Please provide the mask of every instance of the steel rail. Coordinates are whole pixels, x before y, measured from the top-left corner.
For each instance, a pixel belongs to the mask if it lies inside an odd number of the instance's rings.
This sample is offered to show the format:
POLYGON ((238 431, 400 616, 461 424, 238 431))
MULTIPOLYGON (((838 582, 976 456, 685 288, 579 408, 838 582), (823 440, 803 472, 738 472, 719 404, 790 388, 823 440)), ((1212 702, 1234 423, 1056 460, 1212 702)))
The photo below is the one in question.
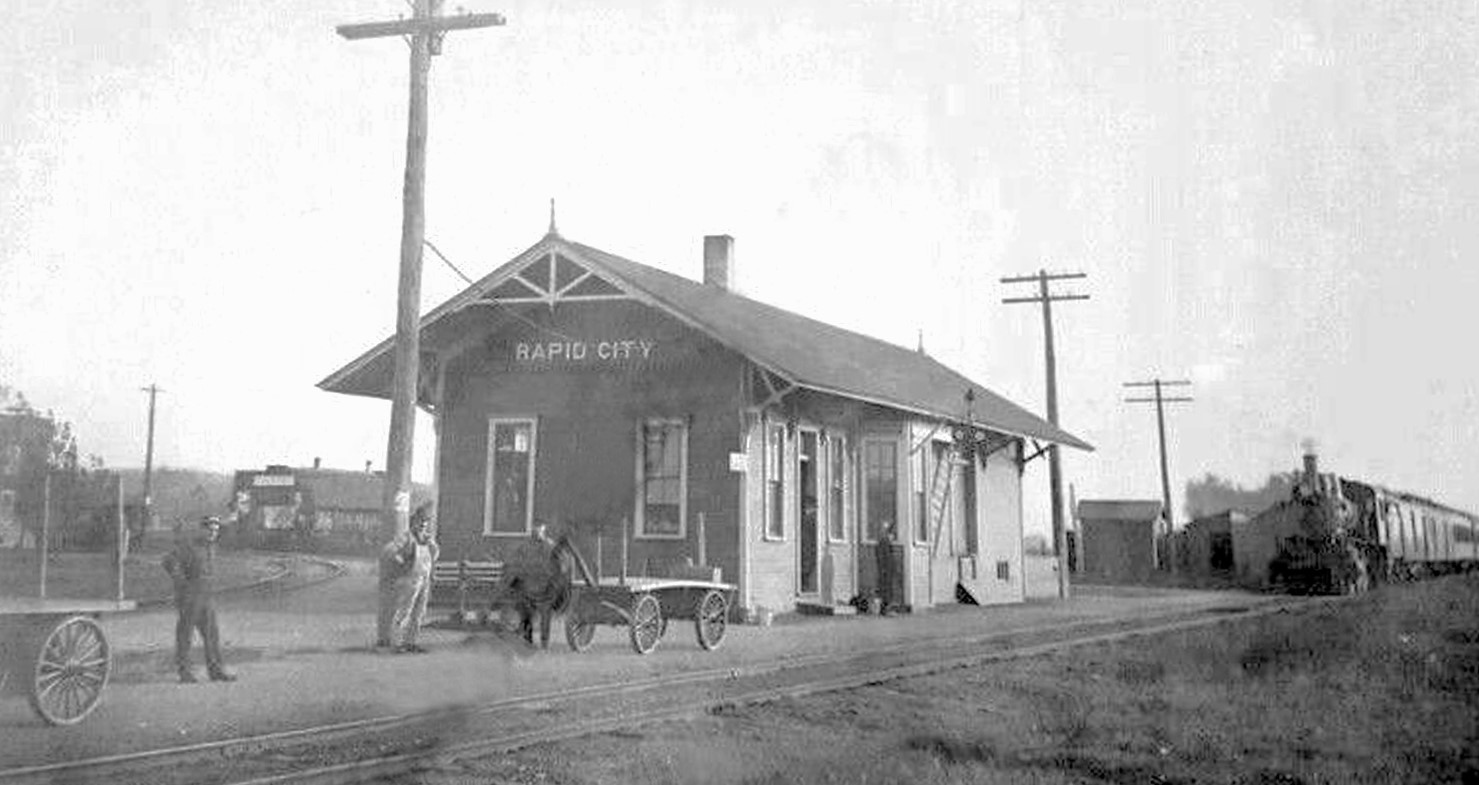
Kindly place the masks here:
MULTIPOLYGON (((666 722, 689 720, 722 706, 751 705, 861 687, 987 663, 1013 661, 1076 648, 1248 620, 1296 609, 1314 608, 1322 600, 1342 601, 1348 597, 1340 597, 1269 604, 1262 607, 1076 638, 1028 645, 1004 650, 948 656, 917 663, 911 663, 775 687, 760 688, 684 706, 576 721, 557 728, 516 732, 496 737, 463 742, 432 750, 413 752, 234 782, 230 785, 341 785, 440 769, 438 762, 506 753, 530 746, 570 740, 606 732, 666 722)), ((1201 609, 1204 614, 1214 609, 1201 609)))
MULTIPOLYGON (((1254 606, 1230 611, 1215 606, 1176 610, 1149 616, 1124 615, 1037 624, 1031 626, 975 635, 937 637, 872 647, 840 656, 834 652, 815 653, 757 663, 684 672, 614 684, 595 684, 499 699, 468 707, 453 707, 368 718, 255 735, 0 771, 0 784, 107 779, 109 773, 141 766, 157 769, 203 759, 216 760, 247 750, 277 747, 296 742, 321 741, 393 729, 458 716, 480 715, 546 704, 653 691, 659 688, 724 682, 826 665, 858 665, 867 659, 902 653, 918 653, 921 646, 953 649, 1038 635, 1144 623, 1151 625, 1060 642, 961 655, 906 667, 950 667, 937 664, 961 658, 972 661, 992 661, 1018 651, 1035 651, 1043 645, 1076 645, 1095 642, 1104 635, 1148 634, 1173 628, 1178 619, 1211 623, 1266 614, 1311 605, 1311 600, 1286 601, 1251 598, 1254 606)), ((656 716, 575 723, 571 735, 529 737, 520 734, 469 743, 469 751, 481 745, 496 752, 499 744, 512 744, 511 749, 551 740, 559 740, 601 732, 607 722, 645 724, 662 719, 656 716)), ((405 757, 422 761, 461 747, 446 747, 431 753, 416 753, 405 757)), ((358 772, 378 762, 393 766, 396 757, 354 762, 358 772)), ((890 669, 861 670, 856 677, 864 684, 890 669)), ((308 777, 319 769, 301 773, 308 777)), ((902 676, 884 676, 883 681, 902 676)), ((269 777, 260 782, 279 781, 269 777)))

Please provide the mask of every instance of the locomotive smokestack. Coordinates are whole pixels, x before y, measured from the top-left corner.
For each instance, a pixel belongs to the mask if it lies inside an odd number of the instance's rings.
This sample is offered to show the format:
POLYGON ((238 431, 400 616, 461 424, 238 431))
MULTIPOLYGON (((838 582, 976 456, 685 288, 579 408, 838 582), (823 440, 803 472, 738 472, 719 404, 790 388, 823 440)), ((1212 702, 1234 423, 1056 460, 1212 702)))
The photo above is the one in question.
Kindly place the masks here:
POLYGON ((1318 459, 1314 440, 1306 438, 1301 443, 1304 453, 1303 457, 1304 469, 1304 480, 1308 490, 1316 493, 1320 487, 1318 475, 1318 459))

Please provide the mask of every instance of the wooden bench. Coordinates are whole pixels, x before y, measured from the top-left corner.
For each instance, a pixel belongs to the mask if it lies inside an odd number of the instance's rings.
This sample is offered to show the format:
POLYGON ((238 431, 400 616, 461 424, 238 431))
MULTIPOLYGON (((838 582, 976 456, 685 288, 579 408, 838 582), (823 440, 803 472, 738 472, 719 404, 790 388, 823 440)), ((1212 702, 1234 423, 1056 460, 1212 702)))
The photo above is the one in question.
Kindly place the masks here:
POLYGON ((500 589, 503 579, 504 563, 496 561, 462 561, 439 561, 433 566, 430 604, 438 606, 456 606, 458 619, 465 619, 469 610, 486 612, 500 589))

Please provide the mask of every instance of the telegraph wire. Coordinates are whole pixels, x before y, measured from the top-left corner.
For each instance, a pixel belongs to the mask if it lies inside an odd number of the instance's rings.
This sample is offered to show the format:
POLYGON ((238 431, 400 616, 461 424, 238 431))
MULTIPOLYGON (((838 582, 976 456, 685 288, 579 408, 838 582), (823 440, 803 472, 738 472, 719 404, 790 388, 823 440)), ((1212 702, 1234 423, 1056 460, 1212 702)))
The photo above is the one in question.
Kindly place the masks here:
MULTIPOLYGON (((486 293, 475 302, 477 303, 503 307, 504 312, 535 330, 546 333, 568 342, 578 342, 579 339, 538 323, 520 314, 509 304, 500 302, 486 293)), ((423 243, 454 272, 470 285, 475 285, 474 281, 467 275, 428 239, 423 239, 423 243)))

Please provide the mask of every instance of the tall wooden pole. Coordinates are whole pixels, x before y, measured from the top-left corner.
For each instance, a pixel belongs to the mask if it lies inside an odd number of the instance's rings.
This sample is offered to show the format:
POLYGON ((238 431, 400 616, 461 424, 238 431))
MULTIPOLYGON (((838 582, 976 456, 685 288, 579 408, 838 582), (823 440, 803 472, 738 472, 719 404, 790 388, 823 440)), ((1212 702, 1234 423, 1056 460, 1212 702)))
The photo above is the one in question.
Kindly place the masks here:
POLYGON ((140 389, 149 393, 149 403, 146 458, 143 482, 142 514, 141 529, 148 526, 151 520, 152 504, 152 465, 154 442, 156 403, 157 394, 163 391, 156 384, 140 389))
MULTIPOLYGON (((413 19, 407 20, 338 26, 335 30, 346 39, 409 36, 409 100, 398 289, 391 420, 389 428, 385 480, 382 501, 382 536, 386 542, 408 528, 411 496, 411 469, 420 359, 419 334, 420 281, 425 230, 424 207, 426 147, 428 130, 427 87, 431 55, 440 53, 442 36, 450 30, 503 25, 503 17, 496 14, 462 14, 452 17, 440 16, 441 0, 416 0, 413 19)), ((388 615, 383 607, 378 615, 377 643, 389 643, 388 615)), ((390 600, 382 593, 379 601, 383 604, 390 600)))
POLYGON ((116 509, 117 513, 116 522, 114 558, 113 562, 116 588, 115 599, 120 601, 124 599, 125 586, 124 579, 124 557, 127 545, 127 534, 122 476, 120 472, 116 477, 116 509))
POLYGON ((1164 380, 1157 378, 1148 381, 1123 383, 1125 387, 1152 387, 1154 391, 1154 398, 1128 398, 1125 402, 1140 403, 1154 403, 1156 407, 1159 447, 1159 459, 1163 501, 1164 531, 1169 567, 1174 574, 1178 569, 1174 541, 1174 516, 1170 492, 1164 411, 1164 404, 1174 402, 1189 402, 1195 399, 1186 396, 1168 397, 1163 394, 1163 388, 1171 386, 1187 386, 1192 383, 1187 380, 1164 380))
MULTIPOLYGON (((1002 283, 1037 282, 1039 291, 1036 297, 1004 298, 1003 303, 1041 303, 1042 309, 1046 373, 1047 420, 1055 426, 1059 425, 1057 395, 1056 363, 1051 303, 1056 300, 1087 300, 1089 295, 1052 295, 1049 290, 1049 281, 1087 277, 1082 273, 1052 274, 1041 269, 1036 275, 1001 278, 1002 283)), ((1063 519, 1062 482, 1059 446, 1053 443, 1047 450, 1048 457, 1053 548, 1056 559, 1059 597, 1067 599, 1070 595, 1070 579, 1068 573, 1066 533, 1063 519)))
POLYGON ((47 594, 47 587, 49 551, 49 537, 52 491, 52 473, 48 467, 43 486, 43 505, 39 548, 40 554, 39 581, 39 596, 44 599, 47 594))

